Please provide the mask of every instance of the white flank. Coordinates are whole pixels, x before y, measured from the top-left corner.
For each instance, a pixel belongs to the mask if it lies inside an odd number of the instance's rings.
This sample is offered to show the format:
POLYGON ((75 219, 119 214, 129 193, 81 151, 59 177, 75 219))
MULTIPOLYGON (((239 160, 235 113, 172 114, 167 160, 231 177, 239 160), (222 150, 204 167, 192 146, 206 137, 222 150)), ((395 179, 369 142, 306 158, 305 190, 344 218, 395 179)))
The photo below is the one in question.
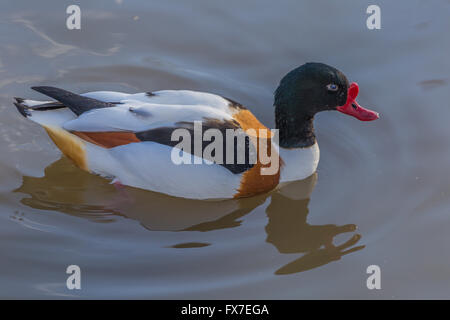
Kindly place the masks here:
POLYGON ((88 164, 92 171, 103 176, 116 179, 122 184, 167 194, 173 196, 196 199, 222 199, 233 198, 240 186, 241 174, 234 174, 222 166, 218 165, 198 164, 188 164, 176 165, 171 160, 172 147, 152 142, 141 142, 121 146, 110 149, 106 149, 87 143, 88 164))

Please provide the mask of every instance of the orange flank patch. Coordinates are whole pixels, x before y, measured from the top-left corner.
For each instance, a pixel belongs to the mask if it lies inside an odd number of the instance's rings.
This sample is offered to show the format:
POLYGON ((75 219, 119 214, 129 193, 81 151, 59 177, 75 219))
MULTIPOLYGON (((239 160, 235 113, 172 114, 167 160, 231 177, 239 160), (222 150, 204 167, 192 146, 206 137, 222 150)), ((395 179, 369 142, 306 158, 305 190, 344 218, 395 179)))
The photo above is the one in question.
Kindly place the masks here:
POLYGON ((111 148, 135 142, 142 142, 136 136, 133 132, 85 132, 73 131, 71 133, 83 139, 84 140, 97 145, 104 148, 111 148))
POLYGON ((243 130, 247 132, 251 138, 250 140, 253 145, 257 147, 257 161, 254 166, 243 174, 238 191, 234 196, 234 198, 248 197, 267 192, 273 189, 278 185, 280 177, 280 168, 282 164, 282 161, 275 149, 272 148, 271 138, 273 135, 270 130, 270 129, 265 126, 248 110, 242 110, 232 116, 239 123, 243 130), (278 169, 272 174, 262 174, 262 168, 270 168, 273 164, 270 162, 264 165, 261 161, 261 156, 260 144, 264 145, 265 141, 267 150, 263 152, 271 159, 278 157, 278 169), (250 129, 255 129, 256 137, 249 132, 250 129))
MULTIPOLYGON (((272 133, 271 133, 269 128, 268 128, 263 124, 248 110, 244 109, 245 110, 241 110, 233 115, 233 118, 239 123, 241 127, 244 131, 250 130, 252 129, 256 131, 256 136, 259 136, 259 129, 263 129, 268 130, 266 135, 272 137, 272 133)), ((249 135, 253 136, 250 132, 249 135)))
POLYGON ((71 134, 65 130, 58 127, 44 126, 44 128, 57 147, 61 150, 62 153, 70 159, 80 168, 86 171, 90 171, 89 170, 86 157, 85 145, 82 140, 75 136, 71 134))
POLYGON ((234 196, 234 198, 248 197, 267 192, 275 188, 279 184, 280 176, 280 168, 282 164, 281 158, 279 156, 273 148, 270 139, 258 138, 250 140, 254 143, 258 140, 264 139, 267 143, 267 156, 271 159, 272 152, 274 152, 273 157, 278 157, 278 167, 276 171, 272 174, 263 174, 262 169, 271 167, 272 163, 263 164, 260 160, 260 150, 258 146, 258 156, 257 161, 254 166, 243 174, 241 179, 240 186, 237 193, 234 196))

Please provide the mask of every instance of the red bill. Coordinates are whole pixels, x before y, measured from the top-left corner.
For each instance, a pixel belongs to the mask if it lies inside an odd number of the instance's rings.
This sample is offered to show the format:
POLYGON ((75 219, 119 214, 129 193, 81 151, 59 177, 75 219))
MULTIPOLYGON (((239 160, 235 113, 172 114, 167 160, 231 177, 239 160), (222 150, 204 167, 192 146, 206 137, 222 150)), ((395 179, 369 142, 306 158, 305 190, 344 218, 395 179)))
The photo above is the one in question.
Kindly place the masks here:
POLYGON ((375 120, 379 118, 379 113, 362 107, 355 101, 359 91, 359 87, 357 83, 353 82, 350 86, 348 90, 347 99, 346 103, 342 106, 338 106, 336 109, 341 112, 345 114, 350 115, 362 121, 370 121, 375 120))

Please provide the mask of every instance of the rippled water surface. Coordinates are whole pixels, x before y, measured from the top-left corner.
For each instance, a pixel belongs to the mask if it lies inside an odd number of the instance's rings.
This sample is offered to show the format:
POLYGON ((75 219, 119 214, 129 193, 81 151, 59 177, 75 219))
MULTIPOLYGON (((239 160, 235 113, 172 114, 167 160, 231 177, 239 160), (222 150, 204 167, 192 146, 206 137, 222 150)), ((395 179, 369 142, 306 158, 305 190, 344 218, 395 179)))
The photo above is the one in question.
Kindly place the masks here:
POLYGON ((369 31, 366 27, 368 1, 128 1, 78 1, 82 11, 81 30, 68 31, 65 25, 67 1, 11 1, 3 0, 0 5, 0 298, 340 298, 450 298, 450 110, 449 99, 450 1, 377 1, 382 11, 382 30, 369 31), (339 68, 360 85, 359 103, 381 112, 381 119, 367 124, 335 112, 318 114, 315 124, 322 155, 317 174, 273 193, 238 201, 208 202, 179 199, 127 187, 125 197, 104 179, 80 171, 58 152, 41 127, 22 118, 12 105, 12 96, 42 98, 30 85, 53 85, 77 92, 108 90, 135 92, 165 89, 193 89, 221 94, 245 104, 266 125, 273 126, 273 92, 283 74, 307 61, 321 61, 339 68), (66 290, 66 266, 78 264, 82 271, 82 290, 66 290), (382 290, 368 290, 366 268, 372 264, 380 265, 382 290))

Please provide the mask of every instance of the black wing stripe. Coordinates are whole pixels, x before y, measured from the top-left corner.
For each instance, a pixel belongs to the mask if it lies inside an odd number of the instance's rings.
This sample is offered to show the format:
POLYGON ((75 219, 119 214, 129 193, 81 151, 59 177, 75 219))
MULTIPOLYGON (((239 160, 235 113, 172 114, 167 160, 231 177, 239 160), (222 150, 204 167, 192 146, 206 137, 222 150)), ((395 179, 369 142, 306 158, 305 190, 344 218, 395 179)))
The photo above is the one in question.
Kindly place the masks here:
MULTIPOLYGON (((245 163, 237 163, 238 138, 234 139, 233 146, 226 146, 226 129, 240 129, 240 126, 234 121, 227 121, 207 120, 202 123, 202 133, 211 128, 217 129, 221 131, 223 138, 223 160, 219 164, 235 174, 240 174, 252 168, 255 164, 250 162, 250 152, 256 152, 251 142, 249 137, 245 135, 245 163), (234 161, 230 164, 226 163, 226 156, 228 148, 232 148, 234 153, 234 161)), ((202 147, 201 154, 195 154, 194 141, 194 123, 190 122, 179 122, 173 127, 161 127, 135 133, 137 138, 142 141, 150 141, 173 147, 180 143, 180 141, 171 141, 172 132, 177 129, 183 128, 189 131, 191 138, 191 154, 212 161, 215 159, 208 159, 204 154, 204 149, 213 141, 202 141, 202 147)))
POLYGON ((94 109, 113 107, 115 106, 115 104, 107 102, 100 101, 95 99, 82 96, 65 90, 53 87, 45 86, 40 86, 38 87, 32 87, 32 89, 43 94, 48 96, 60 102, 67 107, 77 115, 80 115, 85 112, 94 109))

